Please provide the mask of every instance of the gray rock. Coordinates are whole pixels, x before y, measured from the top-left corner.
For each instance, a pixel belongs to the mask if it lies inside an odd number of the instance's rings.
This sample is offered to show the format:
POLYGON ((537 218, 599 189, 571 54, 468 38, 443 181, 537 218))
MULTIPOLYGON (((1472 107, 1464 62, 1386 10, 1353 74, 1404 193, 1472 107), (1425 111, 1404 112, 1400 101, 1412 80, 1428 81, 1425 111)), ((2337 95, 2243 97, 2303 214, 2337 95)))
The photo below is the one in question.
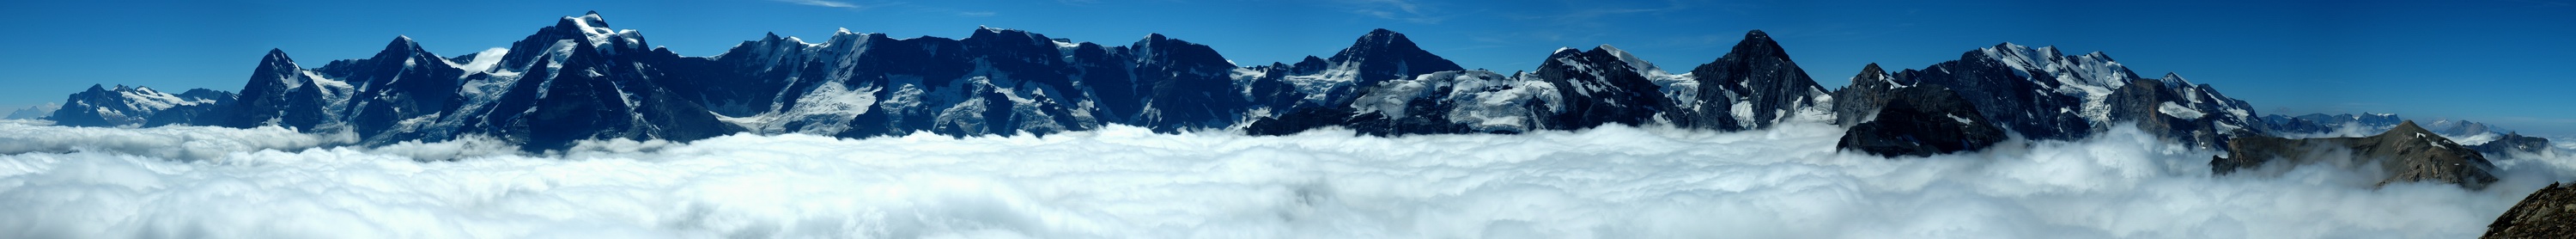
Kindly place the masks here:
POLYGON ((2222 157, 2214 157, 2210 163, 2215 174, 2222 175, 2260 169, 2281 170, 2298 165, 2319 164, 2335 165, 2354 170, 2377 170, 2385 177, 2378 185, 2397 182, 2428 181, 2457 184, 2470 189, 2481 189, 2498 179, 2489 172, 2495 167, 2478 152, 2466 146, 2460 145, 2422 128, 2411 121, 2405 121, 2376 136, 2347 138, 2290 139, 2265 136, 2251 136, 2229 140, 2228 148, 2231 153, 2222 157), (2365 165, 2379 165, 2376 169, 2357 168, 2365 165))
POLYGON ((1917 86, 1894 89, 1886 97, 1885 106, 1878 111, 1875 118, 1851 127, 1839 141, 1836 149, 1856 151, 1883 156, 1925 156, 1986 149, 2008 138, 2002 130, 1989 124, 1987 118, 1977 114, 1977 108, 1944 86, 1917 86))
POLYGON ((2500 216, 2488 226, 2489 230, 2480 238, 2496 239, 2515 238, 2576 238, 2576 185, 2569 185, 2562 183, 2554 183, 2532 193, 2500 216))

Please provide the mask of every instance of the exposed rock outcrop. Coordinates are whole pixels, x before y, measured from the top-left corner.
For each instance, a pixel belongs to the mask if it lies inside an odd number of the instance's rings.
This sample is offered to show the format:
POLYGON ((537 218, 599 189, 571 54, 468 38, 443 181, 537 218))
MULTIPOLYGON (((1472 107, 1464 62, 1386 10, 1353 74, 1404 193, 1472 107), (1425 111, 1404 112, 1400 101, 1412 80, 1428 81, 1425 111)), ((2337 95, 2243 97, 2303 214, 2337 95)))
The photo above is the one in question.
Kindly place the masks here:
POLYGON ((2532 193, 2503 214, 2488 226, 2489 230, 2480 238, 2498 239, 2505 238, 2576 238, 2576 185, 2569 185, 2562 183, 2554 183, 2532 193))
POLYGON ((1874 119, 1852 126, 1840 140, 1836 147, 1841 150, 1851 150, 1884 156, 1922 156, 1980 150, 1992 146, 2008 138, 2002 130, 1988 123, 1988 119, 1978 114, 1976 107, 1944 86, 1918 86, 1894 89, 1887 94, 1885 106, 1878 111, 1874 119))
POLYGON ((2378 185, 2397 182, 2428 181, 2457 184, 2470 189, 2481 189, 2498 179, 2490 173, 2494 166, 2478 152, 2422 128, 2411 121, 2406 121, 2381 134, 2368 137, 2340 138, 2291 139, 2263 136, 2252 136, 2234 139, 2228 142, 2230 154, 2223 157, 2214 157, 2210 163, 2214 172, 2222 175, 2258 169, 2282 170, 2299 165, 2328 164, 2355 170, 2376 170, 2385 177, 2378 185), (2375 169, 2361 167, 2369 165, 2378 165, 2375 169))

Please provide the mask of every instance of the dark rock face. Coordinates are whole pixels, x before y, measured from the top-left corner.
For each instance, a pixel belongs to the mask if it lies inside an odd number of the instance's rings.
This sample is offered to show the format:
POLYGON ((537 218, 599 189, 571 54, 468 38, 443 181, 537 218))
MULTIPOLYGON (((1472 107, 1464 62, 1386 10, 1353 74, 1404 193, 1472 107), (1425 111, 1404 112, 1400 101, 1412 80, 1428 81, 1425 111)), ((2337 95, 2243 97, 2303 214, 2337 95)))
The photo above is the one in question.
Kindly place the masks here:
POLYGON ((1922 70, 1905 70, 1896 74, 1896 78, 1923 84, 1943 86, 1954 90, 1982 112, 1983 117, 1995 120, 1995 124, 2031 139, 2050 140, 2072 140, 2089 136, 2093 129, 2090 123, 2078 114, 2082 98, 2055 92, 2065 85, 2045 72, 2033 72, 2016 68, 1982 51, 1970 51, 1962 55, 1961 59, 1937 64, 1922 70))
MULTIPOLYGON (((1698 79, 1664 76, 1661 70, 1623 51, 1605 45, 1588 50, 1561 49, 1550 56, 1534 72, 1504 76, 1481 71, 1437 72, 1410 79, 1389 80, 1363 86, 1354 99, 1321 102, 1347 101, 1346 105, 1312 104, 1318 97, 1309 97, 1293 109, 1260 121, 1296 119, 1321 120, 1326 123, 1255 122, 1255 134, 1293 133, 1296 127, 1344 126, 1366 134, 1403 134, 1471 132, 1510 133, 1541 129, 1562 130, 1585 129, 1609 124, 1641 125, 1663 121, 1683 126, 1732 131, 1764 128, 1793 119, 1831 121, 1832 96, 1807 77, 1772 39, 1756 30, 1736 46, 1736 51, 1694 71, 1698 79), (1675 83, 1662 83, 1653 77, 1682 79, 1675 83), (1666 89, 1664 84, 1684 85, 1680 91, 1666 89), (1353 117, 1342 120, 1328 120, 1334 116, 1353 117)), ((1252 98, 1266 97, 1265 87, 1288 87, 1305 76, 1279 77, 1280 71, 1295 74, 1303 70, 1340 67, 1311 60, 1294 66, 1283 64, 1249 68, 1252 98), (1269 81, 1283 81, 1276 86, 1264 86, 1269 81)))
POLYGON ((1437 72, 1466 70, 1454 63, 1422 49, 1403 34, 1384 29, 1376 29, 1362 36, 1351 45, 1328 58, 1308 57, 1294 64, 1276 63, 1266 66, 1257 66, 1243 69, 1252 74, 1234 74, 1235 81, 1245 82, 1246 99, 1276 115, 1299 111, 1292 108, 1313 107, 1341 108, 1350 106, 1352 100, 1372 91, 1384 81, 1410 79, 1415 76, 1437 72))
POLYGON ((376 56, 368 59, 335 61, 316 71, 331 72, 334 79, 360 83, 356 94, 349 97, 354 101, 345 104, 338 112, 347 112, 349 118, 345 120, 362 139, 387 131, 396 126, 400 121, 434 115, 446 109, 458 92, 465 71, 449 64, 445 60, 424 50, 407 37, 398 37, 376 56))
POLYGON ((132 87, 118 85, 111 89, 100 85, 94 85, 85 91, 69 95, 62 106, 44 118, 64 126, 120 127, 148 127, 168 125, 201 125, 207 123, 199 119, 223 113, 222 108, 233 104, 237 96, 232 93, 205 89, 194 89, 178 94, 171 94, 144 87, 132 87))
POLYGON ((2496 139, 2482 144, 2467 146, 2491 156, 2504 157, 2512 157, 2518 154, 2538 154, 2545 153, 2551 146, 2550 141, 2545 138, 2525 136, 2517 133, 2507 133, 2496 139))
POLYGON ((1857 151, 1882 156, 1925 156, 1985 149, 2007 139, 2004 131, 1986 123, 1987 119, 1977 113, 1976 107, 1949 89, 1939 86, 1916 86, 1890 90, 1886 96, 1885 103, 1874 119, 1853 125, 1839 141, 1836 149, 1857 151))
POLYGON ((634 64, 630 60, 605 56, 587 41, 579 41, 562 63, 540 58, 538 65, 559 65, 560 70, 548 70, 541 67, 531 68, 528 76, 549 78, 522 78, 512 87, 514 93, 504 99, 497 108, 505 112, 521 112, 510 117, 485 117, 487 123, 501 127, 473 129, 467 131, 497 136, 513 142, 523 142, 522 150, 535 151, 569 148, 574 141, 590 139, 664 139, 685 141, 706 138, 742 131, 717 121, 712 113, 691 102, 682 100, 647 79, 657 76, 631 67, 615 67, 634 64))
POLYGON ((1768 128, 1802 110, 1829 110, 1830 96, 1793 61, 1782 47, 1764 32, 1756 30, 1750 32, 1725 55, 1710 63, 1694 68, 1691 72, 1698 82, 1697 104, 1686 112, 1677 113, 1671 120, 1677 126, 1732 131, 1768 128), (1735 104, 1749 104, 1748 112, 1736 112, 1735 104))
MULTIPOLYGON (((1110 104, 1138 111, 1110 111, 1131 113, 1112 113, 1114 121, 1127 124, 1147 126, 1159 132, 1172 132, 1184 129, 1203 129, 1222 128, 1242 120, 1243 110, 1249 108, 1252 102, 1238 95, 1230 74, 1235 67, 1211 47, 1153 34, 1127 47, 1133 52, 1132 61, 1135 84, 1115 91, 1134 92, 1139 95, 1104 95, 1098 98, 1105 102, 1138 99, 1144 100, 1130 105, 1110 104)), ((1436 60, 1425 64, 1442 64, 1447 60, 1436 60)), ((1094 86, 1095 91, 1111 91, 1100 89, 1108 87, 1094 86)))
POLYGON ((1414 76, 1433 72, 1466 70, 1453 62, 1423 50, 1403 34, 1385 29, 1375 29, 1358 39, 1350 46, 1326 60, 1339 64, 1356 64, 1356 86, 1372 86, 1379 81, 1410 78, 1414 76))
POLYGON ((2424 129, 2410 121, 2404 121, 2384 133, 2370 137, 2340 138, 2291 139, 2263 136, 2252 136, 2233 139, 2228 142, 2229 155, 2214 158, 2210 163, 2215 174, 2223 175, 2256 169, 2285 170, 2291 166, 2322 163, 2358 170, 2377 170, 2387 176, 2379 185, 2396 182, 2429 181, 2457 184, 2470 189, 2480 189, 2497 180, 2490 172, 2495 167, 2477 151, 2458 144, 2424 129), (2353 168, 2373 164, 2380 166, 2375 169, 2353 168), (2265 165, 2279 165, 2267 169, 2265 165))
POLYGON ((2109 118, 2116 122, 2134 122, 2142 131, 2156 134, 2167 140, 2203 149, 2216 149, 2224 146, 2225 141, 2241 135, 2259 135, 2259 128, 2248 128, 2244 126, 2256 124, 2250 104, 2218 94, 2214 88, 2204 84, 2194 85, 2169 72, 2162 80, 2135 80, 2109 95, 2106 100, 2109 107, 2109 118))
POLYGON ((1850 84, 1843 88, 1836 90, 1834 96, 1835 102, 1833 111, 1836 116, 1835 125, 1851 126, 1868 121, 1889 101, 1897 88, 1914 86, 1911 82, 1897 82, 1893 75, 1888 74, 1875 63, 1871 63, 1863 68, 1860 73, 1852 78, 1850 84))
POLYGON ((254 73, 246 83, 234 108, 219 125, 227 127, 246 128, 270 125, 290 127, 312 132, 325 122, 336 118, 329 96, 343 94, 351 90, 347 85, 325 79, 316 79, 280 50, 272 49, 255 69, 254 73))
POLYGON ((2576 186, 2563 183, 2554 183, 2532 193, 2500 216, 2488 226, 2489 230, 2480 238, 2498 239, 2517 238, 2576 238, 2576 186))
POLYGON ((1665 107, 1673 104, 1660 93, 1659 86, 1647 79, 1620 57, 1603 48, 1596 47, 1588 51, 1560 50, 1551 55, 1535 72, 1536 79, 1557 87, 1554 94, 1563 98, 1563 110, 1552 115, 1541 128, 1567 130, 1592 128, 1607 124, 1616 124, 1634 126, 1649 122, 1657 113, 1667 111, 1665 107))

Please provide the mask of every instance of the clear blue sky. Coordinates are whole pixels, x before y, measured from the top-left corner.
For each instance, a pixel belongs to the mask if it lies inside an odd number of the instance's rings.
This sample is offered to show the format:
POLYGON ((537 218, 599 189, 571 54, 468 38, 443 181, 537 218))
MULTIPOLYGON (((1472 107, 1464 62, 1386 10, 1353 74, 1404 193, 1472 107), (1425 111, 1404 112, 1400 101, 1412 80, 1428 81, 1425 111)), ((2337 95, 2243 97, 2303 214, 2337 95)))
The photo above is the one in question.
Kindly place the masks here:
POLYGON ((2491 122, 2528 131, 2576 132, 2576 75, 2576 7, 2568 0, 2368 1, 2349 2, 2195 1, 2027 1, 1962 3, 1903 1, 1676 1, 1182 0, 934 1, 825 0, 645 1, 183 1, 0 1, 0 78, 0 105, 11 109, 56 101, 91 84, 145 85, 174 91, 193 87, 237 91, 265 50, 279 47, 309 66, 372 55, 396 35, 409 35, 437 54, 454 56, 506 45, 563 16, 598 10, 616 28, 642 30, 650 42, 686 55, 711 55, 766 32, 821 40, 839 28, 898 36, 964 37, 978 25, 1029 30, 1055 37, 1123 46, 1154 32, 1211 46, 1240 64, 1263 64, 1334 53, 1371 28, 1386 28, 1405 33, 1429 50, 1473 69, 1528 70, 1556 48, 1614 44, 1667 68, 1686 69, 1721 56, 1746 30, 1762 29, 1774 35, 1820 83, 1837 88, 1867 62, 1894 68, 1918 68, 1958 57, 1962 52, 2003 42, 2057 46, 2070 53, 2104 51, 2147 77, 2173 71, 2251 102, 2266 113, 2393 112, 2419 119, 2450 118, 2491 122))

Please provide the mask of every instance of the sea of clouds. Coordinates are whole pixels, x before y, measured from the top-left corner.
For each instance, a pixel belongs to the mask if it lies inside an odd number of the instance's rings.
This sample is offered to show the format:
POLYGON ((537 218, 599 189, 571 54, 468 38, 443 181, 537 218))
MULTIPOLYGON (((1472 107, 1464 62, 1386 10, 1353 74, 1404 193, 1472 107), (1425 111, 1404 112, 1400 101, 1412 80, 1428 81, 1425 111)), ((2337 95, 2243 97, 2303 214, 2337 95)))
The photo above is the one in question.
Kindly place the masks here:
POLYGON ((1833 151, 1840 129, 1827 125, 1787 125, 1768 131, 1717 133, 1650 127, 1608 127, 1581 132, 1353 138, 1347 130, 1264 138, 1216 131, 1173 135, 1124 126, 1061 135, 957 138, 931 135, 853 139, 800 135, 735 135, 690 142, 592 141, 565 152, 531 155, 489 139, 340 148, 347 141, 275 128, 170 127, 137 129, 54 127, 39 121, 0 121, 0 206, 0 237, 281 238, 762 238, 789 237, 865 238, 2463 238, 2476 236, 2503 211, 2536 188, 2576 176, 2576 158, 2553 154, 2496 161, 2502 181, 2485 190, 2466 190, 2450 184, 2402 183, 2373 188, 2376 179, 2331 167, 2299 167, 2274 176, 2212 176, 2207 161, 2218 153, 2166 144, 2136 130, 2116 130, 2086 141, 2014 143, 1978 153, 1894 159, 1833 151))

